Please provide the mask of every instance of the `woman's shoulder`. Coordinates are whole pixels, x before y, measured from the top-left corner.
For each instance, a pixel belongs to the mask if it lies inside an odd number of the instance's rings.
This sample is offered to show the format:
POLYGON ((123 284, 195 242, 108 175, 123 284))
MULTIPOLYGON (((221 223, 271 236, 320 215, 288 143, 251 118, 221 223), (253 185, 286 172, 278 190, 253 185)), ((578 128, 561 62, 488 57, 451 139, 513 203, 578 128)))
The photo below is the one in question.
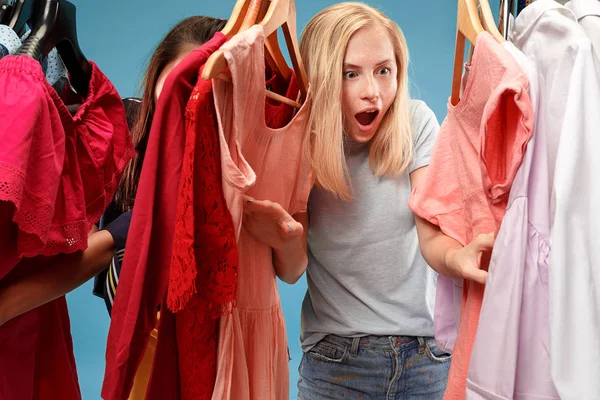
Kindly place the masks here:
POLYGON ((425 101, 418 99, 409 99, 409 107, 411 115, 413 119, 428 119, 432 117, 435 118, 435 115, 431 108, 427 105, 425 101))
POLYGON ((435 114, 431 108, 422 100, 414 99, 409 99, 409 107, 411 115, 413 131, 415 132, 415 136, 419 136, 419 133, 424 130, 428 131, 433 130, 437 131, 439 128, 439 123, 435 114))

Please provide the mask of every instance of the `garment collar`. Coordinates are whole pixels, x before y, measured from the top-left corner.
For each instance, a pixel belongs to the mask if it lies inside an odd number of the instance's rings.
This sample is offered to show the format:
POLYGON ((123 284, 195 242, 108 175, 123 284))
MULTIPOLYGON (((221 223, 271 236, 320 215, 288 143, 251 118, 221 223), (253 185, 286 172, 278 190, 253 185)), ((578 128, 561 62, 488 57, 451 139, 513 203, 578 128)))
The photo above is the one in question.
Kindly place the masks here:
POLYGON ((527 38, 530 32, 536 25, 541 18, 547 13, 554 11, 558 14, 577 22, 574 13, 568 8, 560 4, 553 0, 538 0, 523 9, 515 21, 513 32, 514 43, 519 43, 527 38))
POLYGON ((589 16, 593 16, 600 17, 600 1, 596 0, 572 0, 566 4, 566 7, 570 9, 575 15, 578 20, 582 19, 589 16))

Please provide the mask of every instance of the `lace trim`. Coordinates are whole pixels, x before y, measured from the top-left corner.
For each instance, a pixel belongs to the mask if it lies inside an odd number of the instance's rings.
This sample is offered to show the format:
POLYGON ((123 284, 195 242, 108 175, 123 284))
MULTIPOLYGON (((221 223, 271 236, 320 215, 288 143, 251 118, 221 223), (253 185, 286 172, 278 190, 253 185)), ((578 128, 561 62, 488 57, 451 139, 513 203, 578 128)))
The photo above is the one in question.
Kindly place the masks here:
POLYGON ((13 217, 13 221, 17 224, 19 231, 17 239, 17 251, 19 256, 26 256, 37 255, 37 252, 46 245, 54 211, 54 207, 41 197, 25 189, 25 173, 19 169, 4 163, 0 163, 0 200, 4 201, 8 201, 14 204, 15 210, 13 217))
POLYGON ((189 302, 185 309, 175 314, 176 322, 176 333, 181 393, 181 400, 210 400, 213 394, 217 370, 217 347, 219 319, 206 319, 202 317, 203 301, 195 295, 189 302))
POLYGON ((174 242, 170 270, 170 276, 167 305, 174 312, 181 311, 196 293, 203 299, 205 305, 202 314, 213 318, 229 314, 233 308, 237 287, 237 268, 238 264, 237 247, 232 219, 230 215, 222 192, 220 154, 215 115, 211 92, 204 94, 200 94, 196 86, 186 109, 186 140, 177 206, 174 242), (197 124, 196 115, 201 115, 201 123, 197 124), (199 269, 197 259, 201 261, 199 269))

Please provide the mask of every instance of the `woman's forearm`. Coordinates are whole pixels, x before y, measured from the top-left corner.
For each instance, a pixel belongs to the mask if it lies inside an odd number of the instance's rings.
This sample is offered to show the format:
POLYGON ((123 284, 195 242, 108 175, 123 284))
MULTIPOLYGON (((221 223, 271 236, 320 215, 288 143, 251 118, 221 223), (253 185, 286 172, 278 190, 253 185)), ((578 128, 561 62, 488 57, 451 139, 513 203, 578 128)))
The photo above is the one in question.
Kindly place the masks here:
POLYGON ((454 267, 450 261, 454 252, 464 247, 461 244, 443 233, 440 228, 415 215, 417 229, 420 247, 423 257, 430 267, 440 274, 453 278, 464 278, 459 270, 454 267))
POLYGON ((25 259, 15 268, 28 272, 24 274, 17 270, 0 282, 0 325, 15 317, 58 298, 77 288, 100 272, 108 266, 114 254, 114 242, 110 233, 106 231, 99 231, 88 235, 88 246, 86 250, 71 254, 58 255, 40 265, 38 259, 25 259))

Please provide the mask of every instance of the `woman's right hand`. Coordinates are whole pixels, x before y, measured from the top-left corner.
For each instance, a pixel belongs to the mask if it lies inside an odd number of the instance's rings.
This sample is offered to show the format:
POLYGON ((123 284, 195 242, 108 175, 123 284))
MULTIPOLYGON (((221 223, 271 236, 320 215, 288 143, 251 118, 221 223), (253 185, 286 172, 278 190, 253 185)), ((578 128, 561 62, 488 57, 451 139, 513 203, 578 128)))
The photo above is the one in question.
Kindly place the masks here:
POLYGON ((257 240, 275 249, 280 250, 300 239, 304 229, 301 223, 295 220, 280 204, 266 200, 256 200, 246 196, 244 204, 244 211, 243 224, 246 230, 257 240))

